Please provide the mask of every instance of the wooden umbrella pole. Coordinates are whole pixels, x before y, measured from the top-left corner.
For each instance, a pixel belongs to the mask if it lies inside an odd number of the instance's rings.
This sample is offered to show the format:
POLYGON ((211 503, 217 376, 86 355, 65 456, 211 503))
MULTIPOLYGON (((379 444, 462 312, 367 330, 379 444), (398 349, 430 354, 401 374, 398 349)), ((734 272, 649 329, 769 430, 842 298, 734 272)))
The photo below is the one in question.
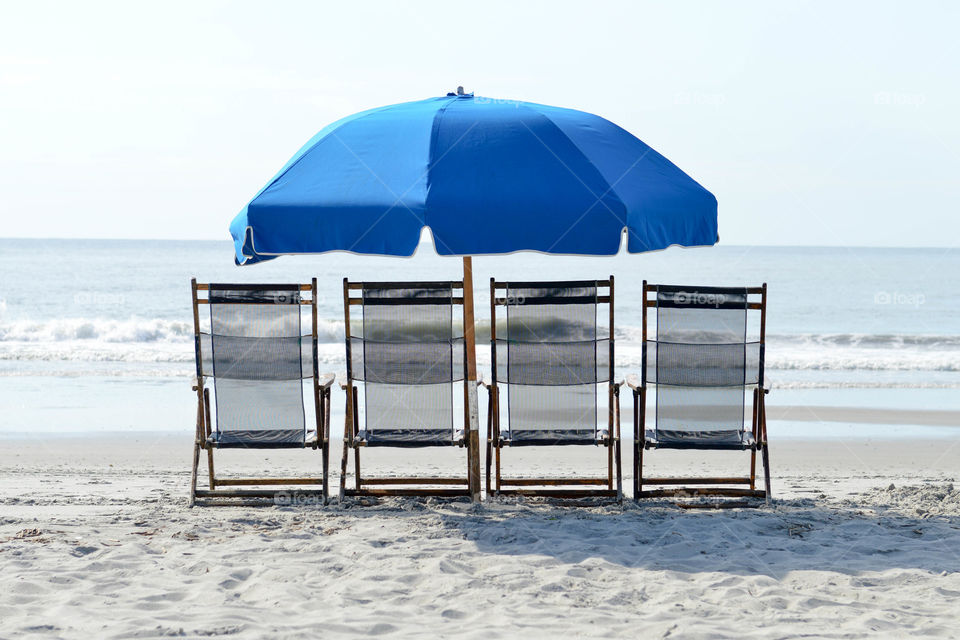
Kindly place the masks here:
POLYGON ((479 502, 481 498, 480 467, 479 453, 480 449, 478 428, 479 424, 478 412, 476 355, 472 258, 468 256, 463 256, 463 317, 467 372, 464 388, 465 400, 466 435, 468 452, 468 478, 470 495, 473 502, 479 502))

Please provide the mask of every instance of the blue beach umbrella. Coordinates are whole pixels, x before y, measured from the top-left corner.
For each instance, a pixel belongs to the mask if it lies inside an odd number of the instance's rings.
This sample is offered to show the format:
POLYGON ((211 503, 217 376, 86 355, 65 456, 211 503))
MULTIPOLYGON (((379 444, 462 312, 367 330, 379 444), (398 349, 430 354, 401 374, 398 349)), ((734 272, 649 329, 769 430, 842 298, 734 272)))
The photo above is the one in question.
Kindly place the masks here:
POLYGON ((238 264, 250 264, 284 255, 347 251, 360 254, 411 256, 416 250, 424 227, 429 227, 438 254, 464 256, 464 332, 467 349, 470 423, 471 474, 476 480, 475 498, 479 499, 479 448, 475 387, 469 381, 476 380, 471 260, 469 256, 531 250, 554 254, 611 255, 619 252, 625 231, 630 254, 662 249, 672 245, 703 246, 717 242, 717 199, 667 159, 627 131, 598 116, 579 111, 531 103, 480 97, 459 92, 360 112, 330 124, 308 141, 234 219, 230 227, 238 264))
POLYGON ((612 255, 619 251, 624 230, 630 254, 661 249, 673 245, 692 246, 713 245, 717 240, 717 199, 662 155, 620 127, 591 113, 529 103, 450 94, 440 97, 383 107, 354 114, 331 124, 314 136, 233 220, 230 228, 239 265, 283 255, 345 251, 363 254, 410 256, 416 251, 423 227, 430 227, 438 254, 464 256, 530 250, 559 254, 612 255))

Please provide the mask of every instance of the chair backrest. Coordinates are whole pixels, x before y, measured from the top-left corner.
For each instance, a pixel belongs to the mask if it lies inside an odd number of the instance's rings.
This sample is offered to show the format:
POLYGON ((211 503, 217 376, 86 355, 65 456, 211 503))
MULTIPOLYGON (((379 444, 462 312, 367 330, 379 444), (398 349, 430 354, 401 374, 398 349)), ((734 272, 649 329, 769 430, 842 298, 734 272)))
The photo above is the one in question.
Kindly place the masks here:
POLYGON ((658 441, 715 441, 726 434, 740 436, 745 429, 745 394, 749 387, 763 384, 763 363, 766 287, 741 288, 650 285, 644 283, 643 366, 644 382, 655 385, 656 427, 658 441), (655 310, 655 339, 648 339, 648 312, 655 310))
POLYGON ((305 438, 306 425, 302 379, 316 376, 317 343, 315 333, 302 334, 301 306, 316 306, 316 295, 312 285, 286 284, 210 284, 194 287, 195 318, 197 325, 196 353, 198 375, 213 379, 214 386, 217 433, 238 437, 244 432, 258 432, 262 444, 289 440, 298 434, 301 441, 305 438), (200 331, 199 305, 209 307, 209 333, 200 331), (311 299, 303 299, 304 291, 312 291, 311 299))
POLYGON ((415 432, 449 430, 452 441, 456 425, 462 426, 463 420, 455 420, 456 409, 462 406, 462 393, 456 393, 456 383, 466 379, 466 363, 462 319, 462 282, 351 282, 344 280, 344 292, 346 328, 347 376, 350 384, 361 383, 362 408, 358 405, 367 433, 390 434, 402 439, 404 434, 415 439, 415 432), (360 318, 351 318, 351 307, 359 312, 360 318))
POLYGON ((506 387, 506 395, 501 394, 501 432, 514 442, 535 441, 544 443, 596 439, 598 425, 598 387, 613 379, 613 276, 608 280, 521 282, 497 282, 491 278, 491 331, 493 384, 506 387), (597 315, 601 305, 607 306, 606 318, 597 315), (502 309, 502 318, 498 318, 497 309, 502 309))

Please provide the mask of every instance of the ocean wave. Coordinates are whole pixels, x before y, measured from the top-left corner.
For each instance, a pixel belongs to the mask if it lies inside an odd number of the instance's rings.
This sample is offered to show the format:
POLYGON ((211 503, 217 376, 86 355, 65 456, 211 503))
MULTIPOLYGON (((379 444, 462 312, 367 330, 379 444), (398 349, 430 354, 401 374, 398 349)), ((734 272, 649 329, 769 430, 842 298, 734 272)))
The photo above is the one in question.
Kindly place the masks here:
POLYGON ((42 321, 33 321, 29 320, 0 323, 0 342, 16 342, 53 343, 78 340, 109 343, 185 342, 193 338, 193 323, 156 319, 131 318, 123 320, 96 318, 58 318, 42 321))
POLYGON ((808 334, 774 335, 768 336, 768 345, 792 345, 814 347, 855 347, 867 349, 949 349, 960 350, 960 335, 866 334, 837 333, 833 334, 808 334))
MULTIPOLYGON (((92 318, 59 318, 43 320, 20 320, 0 323, 0 343, 9 342, 54 343, 59 342, 143 343, 192 342, 194 330, 192 321, 186 321, 151 318, 130 317, 126 319, 92 318)), ((949 349, 960 350, 960 335, 836 333, 802 334, 767 334, 768 349, 779 347, 847 347, 869 349, 923 349, 938 350, 949 349)), ((326 344, 341 344, 344 338, 343 321, 338 319, 320 319, 318 323, 319 342, 326 344)), ((617 326, 615 336, 620 344, 641 344, 643 330, 637 326, 617 326)), ((481 318, 477 323, 478 345, 489 340, 489 321, 481 318)), ((352 322, 352 334, 360 334, 360 324, 352 322)), ((201 327, 207 326, 207 318, 201 318, 201 327)))
MULTIPOLYGON (((824 348, 845 347, 868 349, 947 349, 960 350, 960 335, 906 334, 828 333, 819 334, 804 333, 795 334, 767 334, 767 348, 794 347, 824 348)), ((640 344, 642 340, 642 331, 640 327, 627 326, 616 328, 615 336, 620 343, 633 343, 640 344)))
MULTIPOLYGON (((61 318, 42 321, 17 321, 0 323, 0 362, 57 362, 192 363, 194 359, 192 322, 131 317, 123 320, 99 318, 61 318)), ((768 337, 766 364, 768 370, 797 371, 960 371, 960 335, 929 335, 837 333, 833 334, 773 334, 768 337)), ((636 370, 641 364, 641 331, 639 327, 622 326, 617 329, 617 368, 625 371, 636 370)), ((327 319, 318 323, 321 347, 321 359, 333 365, 343 360, 343 321, 327 319)), ((477 323, 478 356, 481 366, 489 362, 489 323, 477 323)))
MULTIPOLYGON (((41 321, 27 320, 0 322, 0 346, 4 343, 94 343, 117 344, 170 343, 192 343, 194 335, 193 322, 132 317, 122 320, 102 318, 58 318, 41 321)), ((317 325, 321 343, 343 343, 343 321, 320 321, 317 325)), ((208 323, 203 319, 201 326, 205 327, 208 323)), ((305 331, 309 331, 309 325, 304 326, 305 331)))

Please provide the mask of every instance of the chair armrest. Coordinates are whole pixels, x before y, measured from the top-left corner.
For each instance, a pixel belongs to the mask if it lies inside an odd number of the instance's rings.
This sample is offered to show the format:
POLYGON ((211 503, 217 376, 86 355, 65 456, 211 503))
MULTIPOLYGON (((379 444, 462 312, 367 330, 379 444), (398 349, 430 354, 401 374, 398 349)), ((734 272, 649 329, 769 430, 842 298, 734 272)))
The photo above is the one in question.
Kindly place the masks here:
POLYGON ((610 384, 614 389, 616 391, 617 391, 625 384, 624 381, 611 381, 610 384))
POLYGON ((481 386, 490 391, 493 387, 492 383, 487 381, 485 376, 482 375, 477 381, 477 387, 481 386))
POLYGON ((627 386, 634 390, 639 390, 645 388, 640 378, 634 374, 628 374, 625 378, 625 382, 627 386))
POLYGON ((322 388, 328 388, 332 385, 335 380, 335 374, 327 373, 318 375, 319 385, 322 388))

